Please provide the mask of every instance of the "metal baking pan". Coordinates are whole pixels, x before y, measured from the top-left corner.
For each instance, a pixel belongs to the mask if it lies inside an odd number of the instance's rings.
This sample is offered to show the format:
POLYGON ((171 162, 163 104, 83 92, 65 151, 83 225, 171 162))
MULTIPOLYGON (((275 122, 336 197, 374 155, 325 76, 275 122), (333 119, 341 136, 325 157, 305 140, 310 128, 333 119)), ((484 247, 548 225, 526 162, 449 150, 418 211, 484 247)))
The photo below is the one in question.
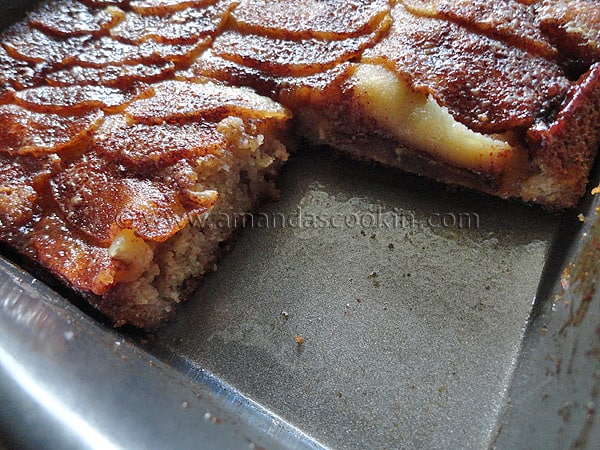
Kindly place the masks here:
POLYGON ((0 258, 0 448, 191 448, 296 448, 300 449, 485 448, 594 449, 600 446, 600 294, 596 292, 600 268, 600 225, 595 214, 600 201, 589 194, 577 209, 554 215, 536 207, 495 199, 465 190, 454 190, 421 178, 335 157, 326 149, 308 149, 294 155, 280 176, 281 201, 262 205, 219 264, 219 270, 206 277, 191 301, 181 306, 176 319, 151 335, 111 329, 4 257, 0 258))

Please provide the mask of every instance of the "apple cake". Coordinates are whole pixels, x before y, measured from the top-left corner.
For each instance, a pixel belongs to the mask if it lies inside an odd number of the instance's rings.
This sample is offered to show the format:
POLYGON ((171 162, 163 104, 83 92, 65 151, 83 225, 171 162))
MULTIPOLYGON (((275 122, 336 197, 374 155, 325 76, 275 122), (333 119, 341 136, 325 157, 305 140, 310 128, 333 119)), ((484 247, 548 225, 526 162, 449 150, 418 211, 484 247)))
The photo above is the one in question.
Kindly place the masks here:
POLYGON ((600 4, 591 0, 348 0, 48 0, 0 35, 0 241, 40 266, 90 302, 114 324, 150 328, 167 318, 214 262, 237 221, 262 198, 275 195, 274 179, 288 156, 286 146, 299 141, 328 146, 351 156, 506 198, 515 198, 551 209, 572 208, 583 195, 600 139, 600 4))

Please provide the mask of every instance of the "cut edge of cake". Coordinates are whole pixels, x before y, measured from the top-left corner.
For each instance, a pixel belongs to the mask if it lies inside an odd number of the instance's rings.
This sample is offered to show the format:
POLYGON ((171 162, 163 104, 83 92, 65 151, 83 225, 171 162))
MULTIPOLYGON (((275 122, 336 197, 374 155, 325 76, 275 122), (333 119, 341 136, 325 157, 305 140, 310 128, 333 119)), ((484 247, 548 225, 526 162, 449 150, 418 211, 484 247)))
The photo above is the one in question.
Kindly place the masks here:
POLYGON ((304 103, 294 110, 297 133, 314 145, 327 145, 356 159, 376 162, 386 166, 428 177, 447 184, 467 187, 506 199, 517 199, 538 204, 551 210, 574 207, 585 192, 589 174, 600 143, 600 64, 595 64, 571 88, 554 118, 548 123, 539 121, 518 136, 511 131, 500 134, 484 134, 475 132, 456 120, 430 96, 412 91, 402 80, 383 66, 359 63, 353 67, 334 108, 326 103, 311 105, 304 103))
POLYGON ((227 134, 231 148, 218 158, 214 159, 210 170, 204 165, 196 171, 198 183, 206 188, 201 195, 213 195, 217 199, 209 210, 199 215, 190 216, 187 224, 164 242, 150 243, 138 237, 129 229, 123 229, 115 236, 109 248, 110 257, 129 266, 133 279, 117 283, 101 296, 86 292, 82 293, 93 306, 109 318, 114 326, 129 324, 139 328, 149 329, 155 327, 172 315, 177 304, 186 300, 205 274, 215 269, 215 264, 222 251, 221 244, 230 239, 234 231, 242 225, 247 215, 259 201, 278 196, 274 180, 279 169, 288 156, 287 150, 280 140, 281 121, 244 122, 241 118, 229 116, 218 124, 220 131, 227 134))

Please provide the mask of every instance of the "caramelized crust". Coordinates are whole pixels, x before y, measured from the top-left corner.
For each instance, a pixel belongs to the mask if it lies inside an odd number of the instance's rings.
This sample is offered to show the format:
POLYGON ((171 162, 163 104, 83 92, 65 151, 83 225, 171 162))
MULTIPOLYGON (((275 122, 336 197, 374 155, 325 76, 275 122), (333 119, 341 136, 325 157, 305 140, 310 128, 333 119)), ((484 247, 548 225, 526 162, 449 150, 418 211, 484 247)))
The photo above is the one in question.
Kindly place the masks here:
POLYGON ((23 89, 39 85, 43 83, 43 66, 36 66, 9 56, 5 49, 0 46, 0 103, 2 103, 3 91, 5 96, 8 90, 23 89))
POLYGON ((167 81, 153 86, 154 96, 134 102, 125 111, 125 115, 129 123, 160 124, 164 122, 173 123, 179 123, 191 121, 218 121, 228 116, 244 117, 251 114, 257 118, 269 118, 286 119, 290 117, 289 112, 282 106, 267 98, 259 96, 249 89, 228 87, 211 82, 199 83, 192 83, 177 81, 167 81))
POLYGON ((325 71, 361 55, 365 49, 374 45, 388 30, 390 5, 388 1, 364 2, 360 1, 344 2, 325 1, 313 2, 305 2, 301 5, 285 1, 268 2, 268 8, 272 13, 265 17, 264 13, 267 3, 260 1, 244 1, 232 11, 232 29, 227 30, 217 37, 211 49, 211 54, 249 68, 255 69, 272 77, 301 77, 325 71))
POLYGON ((288 155, 280 139, 287 139, 286 124, 292 117, 295 133, 315 144, 327 144, 350 155, 505 197, 517 197, 553 208, 572 207, 582 194, 600 138, 600 8, 592 0, 501 0, 492 4, 481 0, 268 1, 262 0, 49 0, 2 34, 0 41, 0 121, 4 126, 0 142, 0 239, 38 263, 90 301, 116 325, 154 326, 166 319, 200 276, 212 268, 220 244, 233 232, 221 219, 245 213, 262 197, 273 192, 273 177, 288 155))
POLYGON ((575 70, 579 69, 579 73, 585 72, 590 65, 599 60, 600 56, 600 4, 592 0, 545 0, 537 5, 537 12, 539 17, 540 27, 548 36, 561 53, 562 60, 575 70))
POLYGON ((176 64, 186 65, 200 53, 210 45, 211 41, 209 37, 204 38, 195 43, 186 45, 173 44, 166 44, 150 41, 143 42, 139 44, 128 44, 117 41, 109 37, 103 37, 97 40, 85 42, 80 50, 68 60, 68 65, 78 65, 86 67, 98 67, 141 64, 162 64, 166 62, 172 62, 176 64))
POLYGON ((73 288, 83 292, 92 293, 99 296, 106 294, 115 284, 118 280, 118 272, 127 268, 123 263, 110 257, 108 249, 89 244, 74 233, 56 214, 52 214, 39 221, 29 236, 29 244, 41 263, 53 273, 68 281, 73 288))
MULTIPOLYGON (((109 246, 119 229, 132 229, 135 235, 147 241, 164 241, 186 226, 188 221, 186 208, 178 198, 185 193, 178 191, 191 183, 184 179, 178 179, 175 174, 168 177, 124 173, 117 165, 103 161, 90 154, 66 168, 51 181, 52 194, 61 214, 71 227, 84 234, 95 244, 109 246)), ((210 209, 211 203, 193 206, 205 210, 210 209)))
POLYGON ((384 65, 394 71, 415 89, 430 94, 442 105, 447 107, 455 118, 474 130, 489 133, 501 132, 511 128, 531 126, 536 119, 561 101, 570 84, 559 66, 545 59, 537 57, 504 43, 470 31, 453 23, 431 18, 414 16, 400 5, 393 10, 393 25, 388 36, 373 48, 365 51, 362 61, 384 65))
POLYGON ((141 15, 167 15, 190 7, 201 8, 209 6, 215 3, 218 0, 133 0, 129 2, 132 11, 141 15))
POLYGON ((63 69, 55 71, 46 75, 45 80, 50 86, 70 86, 77 85, 81 86, 98 85, 113 87, 123 90, 126 90, 136 83, 154 83, 165 79, 173 75, 176 69, 174 62, 165 62, 157 64, 138 64, 117 66, 89 67, 74 66, 67 69, 63 69))
POLYGON ((200 39, 209 36, 214 36, 228 18, 229 12, 235 5, 234 0, 222 0, 204 9, 186 8, 167 15, 141 15, 133 13, 127 14, 125 20, 111 30, 111 35, 118 40, 126 43, 137 44, 150 40, 166 44, 178 44, 182 45, 195 43, 200 39))
POLYGON ((175 125, 164 123, 159 126, 142 124, 129 124, 125 117, 121 115, 115 115, 107 118, 95 135, 93 150, 103 159, 117 163, 133 170, 150 171, 154 169, 162 169, 173 165, 178 161, 183 159, 192 160, 209 155, 219 156, 228 143, 224 135, 218 132, 214 124, 208 123, 194 122, 175 125))
POLYGON ((151 95, 151 89, 131 87, 126 91, 111 87, 86 85, 88 86, 68 86, 64 87, 42 86, 19 91, 15 94, 14 103, 35 112, 71 115, 86 113, 91 110, 100 109, 109 113, 115 113, 121 111, 136 98, 151 95))
POLYGON ((600 134, 598 130, 600 122, 600 64, 594 64, 587 73, 582 76, 578 82, 571 87, 562 107, 555 118, 549 123, 539 121, 526 132, 533 159, 539 165, 542 175, 538 185, 525 186, 531 190, 524 195, 528 201, 538 201, 546 197, 545 202, 565 207, 573 206, 585 192, 587 178, 580 175, 589 173, 600 142, 600 134), (547 189, 539 189, 539 183, 546 186, 553 183, 562 187, 558 193, 554 192, 546 193, 547 189))
POLYGON ((292 2, 284 0, 247 0, 240 3, 232 15, 238 29, 244 34, 257 34, 268 37, 290 41, 304 39, 335 40, 346 39, 370 34, 378 27, 390 10, 390 2, 385 0, 355 0, 342 2, 329 0, 304 0, 297 2, 292 2))
POLYGON ((100 125, 104 116, 100 110, 96 109, 89 110, 81 115, 67 115, 36 112, 30 111, 16 105, 2 105, 0 109, 0 121, 3 125, 2 135, 0 135, 0 154, 17 155, 27 155, 38 156, 50 153, 61 153, 80 147, 85 148, 91 140, 94 132, 100 125))
POLYGON ((14 156, 0 152, 0 239, 12 241, 14 245, 23 238, 17 234, 17 229, 30 223, 38 210, 39 192, 60 160, 54 155, 33 158, 20 156, 14 156))
POLYGON ((233 86, 239 85, 250 86, 261 95, 270 96, 293 111, 304 106, 315 105, 326 103, 335 108, 342 93, 343 85, 356 65, 348 62, 343 62, 328 70, 304 76, 274 76, 273 74, 246 66, 215 55, 211 51, 207 51, 186 70, 177 73, 177 78, 184 80, 204 80, 209 78, 222 80, 233 86))
POLYGON ((62 39, 52 37, 39 30, 31 28, 23 24, 18 24, 8 29, 4 36, 3 44, 8 54, 13 58, 31 63, 44 63, 49 67, 60 68, 76 65, 87 67, 97 67, 142 64, 162 64, 168 62, 172 62, 176 64, 187 64, 211 44, 211 39, 206 37, 192 44, 182 45, 173 45, 149 41, 136 45, 119 42, 106 35, 96 39, 90 36, 75 36, 62 39))
POLYGON ((50 67, 62 66, 67 65, 73 56, 79 52, 82 47, 90 38, 89 36, 77 36, 64 39, 52 37, 40 30, 30 27, 27 23, 21 22, 12 26, 2 34, 2 44, 9 55, 15 59, 35 64, 42 63, 50 67))
POLYGON ((549 40, 539 27, 539 20, 535 9, 514 0, 497 0, 493 2, 481 0, 403 0, 402 2, 408 10, 418 15, 448 20, 494 39, 502 40, 512 45, 537 55, 550 59, 555 59, 558 53, 549 40))
POLYGON ((91 8, 76 0, 52 0, 43 4, 31 13, 28 18, 30 25, 48 33, 58 36, 97 35, 104 34, 112 27, 124 19, 125 13, 117 7, 112 6, 101 9, 91 8))
POLYGON ((340 40, 330 40, 326 41, 313 39, 291 41, 250 34, 244 34, 234 31, 226 31, 217 38, 212 49, 214 54, 249 67, 277 76, 302 76, 324 71, 362 54, 364 49, 375 43, 382 29, 368 35, 340 40))

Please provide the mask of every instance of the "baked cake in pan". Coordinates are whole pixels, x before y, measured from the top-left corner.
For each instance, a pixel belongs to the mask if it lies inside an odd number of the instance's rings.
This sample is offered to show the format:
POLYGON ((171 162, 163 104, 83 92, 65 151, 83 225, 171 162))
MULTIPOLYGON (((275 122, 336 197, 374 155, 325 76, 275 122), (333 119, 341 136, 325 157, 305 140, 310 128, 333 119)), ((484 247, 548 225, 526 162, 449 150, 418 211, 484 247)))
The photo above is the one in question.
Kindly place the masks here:
POLYGON ((469 0, 374 0, 370 1, 278 0, 52 0, 41 4, 22 21, 2 32, 0 44, 0 240, 48 270, 104 314, 115 324, 150 328, 169 316, 175 305, 186 297, 201 275, 212 268, 222 242, 230 236, 234 222, 262 198, 275 194, 273 180, 287 156, 285 145, 300 139, 328 145, 355 158, 368 160, 506 198, 517 198, 553 209, 573 207, 583 194, 600 139, 600 4, 590 0, 499 1, 469 0))

